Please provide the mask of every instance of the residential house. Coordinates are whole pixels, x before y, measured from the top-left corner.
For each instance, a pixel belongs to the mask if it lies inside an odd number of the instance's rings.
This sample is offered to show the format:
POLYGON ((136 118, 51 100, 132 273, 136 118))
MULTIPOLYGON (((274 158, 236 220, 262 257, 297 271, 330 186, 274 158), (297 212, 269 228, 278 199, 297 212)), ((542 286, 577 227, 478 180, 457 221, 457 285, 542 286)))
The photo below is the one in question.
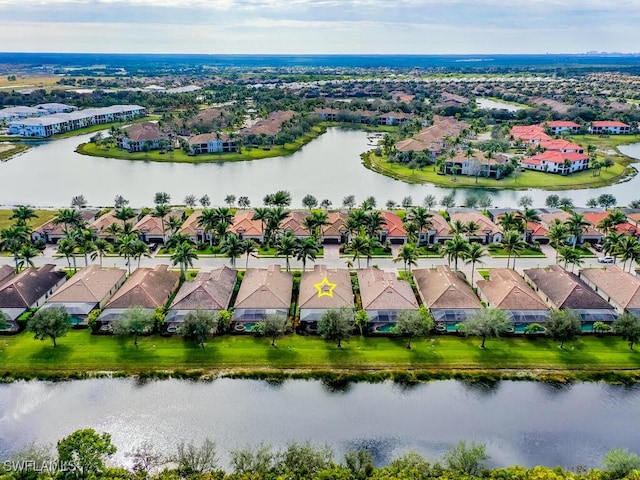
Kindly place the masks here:
POLYGON ((317 323, 327 310, 342 308, 354 309, 354 294, 348 269, 331 269, 324 265, 315 265, 312 271, 308 270, 304 272, 301 279, 298 306, 300 314, 300 331, 307 332, 317 331, 317 323))
POLYGON ((237 211, 234 216, 232 225, 229 227, 229 231, 235 234, 242 239, 252 239, 260 243, 264 242, 264 234, 262 221, 258 220, 253 220, 254 212, 252 211, 237 211))
POLYGON ((129 308, 140 307, 150 313, 154 312, 157 308, 165 306, 178 287, 180 278, 180 273, 176 271, 169 271, 167 265, 158 265, 154 268, 140 268, 136 269, 106 305, 97 320, 101 331, 107 332, 111 331, 113 322, 125 313, 129 308))
POLYGON ((374 333, 387 333, 396 323, 398 314, 402 311, 418 309, 418 303, 410 284, 404 280, 399 280, 395 272, 386 272, 373 267, 362 269, 357 271, 359 287, 362 305, 362 309, 366 311, 368 318, 369 330, 374 333))
POLYGON ((513 143, 516 144, 535 145, 545 141, 551 140, 551 137, 545 133, 543 128, 538 125, 531 125, 527 126, 513 126, 510 131, 510 135, 513 139, 513 143))
POLYGON ((444 172, 448 174, 452 174, 455 167, 457 167, 457 174, 468 176, 492 178, 501 179, 501 171, 500 166, 505 165, 509 160, 507 156, 499 154, 493 158, 489 158, 481 151, 474 151, 472 155, 468 156, 465 151, 457 150, 454 157, 446 157, 444 161, 444 172))
POLYGON ((58 307, 63 307, 70 316, 73 325, 86 325, 87 317, 91 311, 103 308, 109 300, 126 280, 126 269, 102 268, 97 265, 91 265, 80 270, 75 274, 45 302, 42 309, 58 307))
POLYGON ((184 222, 180 228, 177 233, 185 235, 191 238, 194 243, 197 243, 209 241, 211 233, 205 233, 204 228, 199 224, 202 213, 202 211, 194 211, 184 222))
POLYGON ((69 113, 78 110, 78 107, 70 105, 59 103, 42 103, 44 104, 39 104, 34 108, 45 110, 49 114, 65 113, 69 113))
POLYGON ((546 268, 524 269, 524 278, 538 294, 543 301, 551 308, 558 309, 571 309, 580 315, 583 325, 583 330, 591 332, 594 322, 612 323, 618 316, 614 308, 589 287, 586 283, 575 274, 568 272, 558 265, 553 264, 546 268))
POLYGON ((13 278, 15 277, 15 270, 13 266, 7 265, 4 265, 0 266, 0 287, 5 283, 9 281, 13 278))
POLYGON ((380 232, 379 237, 379 241, 384 245, 387 241, 391 244, 404 244, 408 241, 408 237, 402 221, 398 215, 392 212, 382 211, 381 214, 385 221, 383 228, 380 232))
POLYGON ((415 115, 411 113, 397 112, 390 112, 381 114, 378 118, 378 125, 382 125, 393 126, 401 125, 415 118, 415 115))
POLYGON ((490 270, 490 280, 481 279, 476 282, 480 298, 485 301, 487 306, 498 308, 506 312, 515 332, 524 333, 524 328, 533 323, 544 324, 549 315, 549 308, 515 270, 499 268, 490 270))
POLYGON ((580 270, 579 276, 583 281, 606 301, 613 306, 618 314, 627 312, 636 315, 640 315, 640 281, 637 277, 623 271, 620 267, 613 265, 608 265, 602 268, 590 268, 580 270))
MULTIPOLYGON (((556 220, 564 224, 566 222, 571 218, 571 214, 562 210, 557 210, 557 211, 546 213, 542 213, 540 216, 542 225, 545 229, 549 230, 556 220)), ((593 244, 594 243, 602 243, 603 234, 591 226, 586 226, 580 235, 579 244, 586 242, 593 244)), ((568 235, 566 242, 568 244, 573 244, 574 239, 572 235, 568 235)))
POLYGON ((311 236, 311 232, 306 229, 304 225, 304 220, 309 214, 308 212, 298 211, 291 211, 288 217, 281 222, 281 233, 291 232, 297 238, 306 238, 311 236))
POLYGON ((476 211, 471 210, 469 211, 451 213, 450 218, 451 223, 459 221, 465 224, 473 222, 479 226, 479 227, 475 234, 469 235, 470 240, 474 240, 479 241, 484 244, 495 243, 501 243, 503 235, 502 229, 486 216, 476 211))
POLYGON ((182 212, 173 211, 163 217, 157 217, 151 214, 148 214, 143 217, 134 225, 134 229, 139 233, 140 239, 146 243, 164 243, 170 235, 170 231, 168 225, 169 217, 181 218, 182 212))
POLYGON ((292 298, 293 278, 290 272, 283 271, 279 265, 271 265, 266 269, 249 268, 246 271, 235 302, 233 316, 234 330, 240 332, 250 330, 255 323, 263 321, 268 314, 281 314, 288 317, 292 298))
POLYGON ((524 159, 520 161, 520 166, 527 169, 553 173, 559 173, 564 175, 589 169, 589 156, 581 153, 565 153, 554 150, 546 150, 546 151, 524 159))
POLYGON ((600 135, 607 134, 629 134, 631 130, 631 126, 623 122, 615 121, 594 121, 588 129, 590 134, 596 134, 600 135))
MULTIPOLYGON (((628 221, 625 221, 614 226, 613 229, 616 233, 638 238, 640 234, 640 231, 637 225, 628 221)), ((606 232, 602 229, 597 227, 601 221, 608 217, 609 212, 585 212, 584 215, 585 220, 591 224, 595 230, 599 231, 602 235, 606 235, 606 232)))
MULTIPOLYGON (((120 219, 116 218, 116 210, 112 210, 98 217, 89 225, 89 229, 99 238, 106 239, 114 239, 113 234, 108 232, 107 229, 114 224, 121 228, 125 225, 125 221, 120 219)), ((135 217, 127 221, 130 223, 136 223, 135 217)))
POLYGON ((544 123, 540 125, 543 129, 548 129, 551 135, 560 135, 564 133, 575 134, 579 133, 582 126, 574 122, 570 121, 557 120, 559 121, 549 121, 544 123))
MULTIPOLYGON (((430 212, 431 216, 429 219, 431 223, 428 232, 428 237, 427 239, 428 243, 437 244, 441 244, 448 240, 453 238, 454 236, 451 231, 451 226, 443 216, 436 212, 430 212)), ((423 234, 421 234, 420 240, 424 241, 423 234)))
MULTIPOLYGON (((34 229, 31 235, 33 241, 43 240, 49 244, 55 244, 61 239, 66 237, 65 226, 63 223, 56 223, 56 217, 55 217, 34 229)), ((84 209, 79 211, 80 216, 84 222, 93 222, 96 217, 97 211, 84 209)))
POLYGON ((66 281, 66 273, 55 270, 56 266, 51 263, 38 268, 28 268, 23 271, 0 286, 0 310, 7 316, 8 324, 2 331, 17 332, 18 326, 17 319, 29 309, 38 308, 66 281))
POLYGON ((324 121, 336 121, 339 110, 332 108, 327 107, 325 108, 319 108, 314 110, 314 113, 318 114, 322 119, 324 121))
POLYGON ((159 124, 155 122, 140 122, 124 128, 124 135, 117 137, 117 146, 131 152, 139 152, 147 150, 151 150, 160 149, 166 143, 170 144, 173 140, 173 135, 169 132, 162 130, 159 124))
POLYGON ((532 243, 537 242, 541 244, 549 244, 549 239, 547 235, 548 231, 541 222, 533 221, 528 221, 526 227, 525 234, 525 238, 524 238, 527 243, 532 243))
POLYGON ((239 133, 243 136, 253 135, 258 136, 262 135, 273 136, 280 132, 284 123, 293 119, 297 112, 290 110, 286 111, 277 111, 269 113, 266 119, 260 120, 248 127, 241 129, 239 133))
POLYGON ((425 152, 428 156, 431 162, 435 162, 437 156, 444 152, 447 148, 453 146, 446 143, 450 139, 454 139, 460 135, 469 128, 469 124, 451 117, 445 117, 435 116, 432 125, 425 128, 411 138, 396 143, 396 152, 425 152))
POLYGON ((186 141, 189 147, 189 151, 194 154, 213 153, 220 153, 237 152, 237 146, 235 140, 225 133, 203 133, 205 134, 194 135, 187 138, 186 141))
POLYGON ((469 99, 460 95, 455 94, 447 92, 442 92, 440 96, 441 96, 441 100, 434 106, 437 108, 445 108, 456 107, 458 108, 463 107, 469 104, 469 99))
POLYGON ((439 265, 434 268, 424 269, 414 269, 413 274, 417 290, 424 306, 430 310, 434 317, 437 331, 456 331, 455 325, 462 322, 482 308, 481 302, 475 294, 472 288, 464 279, 461 274, 453 271, 447 265, 439 265))
POLYGON ((553 139, 548 141, 540 142, 540 146, 546 150, 555 151, 563 153, 577 153, 584 154, 584 148, 580 145, 574 143, 563 139, 553 139))
POLYGON ((217 318, 218 313, 229 308, 231 299, 237 279, 237 271, 224 265, 209 272, 200 272, 193 281, 187 281, 183 283, 172 302, 164 323, 168 332, 172 333, 176 331, 178 325, 182 323, 189 312, 200 311, 210 312, 217 318))
POLYGON ((343 244, 348 242, 348 233, 345 226, 349 215, 345 212, 331 212, 327 214, 327 220, 329 224, 322 227, 322 241, 326 244, 343 244))

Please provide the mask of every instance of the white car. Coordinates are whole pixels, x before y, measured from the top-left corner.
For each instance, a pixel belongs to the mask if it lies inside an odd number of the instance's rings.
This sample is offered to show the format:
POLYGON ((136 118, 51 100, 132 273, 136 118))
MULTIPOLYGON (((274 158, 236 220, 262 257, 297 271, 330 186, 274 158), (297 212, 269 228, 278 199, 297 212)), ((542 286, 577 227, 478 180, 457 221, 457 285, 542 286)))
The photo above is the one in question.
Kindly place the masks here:
POLYGON ((614 257, 610 256, 606 256, 602 257, 599 257, 598 260, 599 263, 611 263, 611 264, 615 263, 615 261, 614 257))

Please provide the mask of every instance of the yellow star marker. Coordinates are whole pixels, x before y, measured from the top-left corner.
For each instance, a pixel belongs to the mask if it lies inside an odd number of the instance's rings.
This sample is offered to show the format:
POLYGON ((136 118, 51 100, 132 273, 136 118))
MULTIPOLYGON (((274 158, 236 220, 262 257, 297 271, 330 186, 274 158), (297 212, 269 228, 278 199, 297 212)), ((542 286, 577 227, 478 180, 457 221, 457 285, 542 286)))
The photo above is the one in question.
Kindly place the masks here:
POLYGON ((313 285, 318 291, 318 297, 328 296, 333 298, 333 291, 337 285, 337 284, 330 282, 326 276, 325 276, 321 282, 313 285))

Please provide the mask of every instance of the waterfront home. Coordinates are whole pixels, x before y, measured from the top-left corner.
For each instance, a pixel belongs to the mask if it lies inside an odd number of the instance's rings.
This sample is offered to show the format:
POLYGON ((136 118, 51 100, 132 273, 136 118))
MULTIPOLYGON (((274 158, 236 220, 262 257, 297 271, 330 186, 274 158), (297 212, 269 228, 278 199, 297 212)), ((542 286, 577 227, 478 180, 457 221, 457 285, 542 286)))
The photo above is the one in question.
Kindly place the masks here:
MULTIPOLYGON (((67 227, 62 223, 56 223, 57 216, 48 221, 33 230, 31 236, 33 241, 43 240, 45 243, 54 244, 58 242, 61 239, 66 237, 66 233, 65 231, 67 227)), ((84 222, 93 222, 96 217, 97 211, 83 209, 79 211, 80 216, 84 222)))
POLYGON ((211 233, 205 233, 204 228, 199 224, 202 213, 202 211, 194 211, 184 222, 180 228, 177 233, 188 236, 194 243, 204 242, 209 240, 211 236, 211 233))
POLYGON ((510 135, 513 139, 513 144, 515 145, 519 144, 530 145, 536 145, 542 142, 551 140, 550 136, 546 134, 541 126, 537 125, 522 126, 516 125, 511 128, 510 135))
POLYGON ((387 211, 382 211, 381 214, 385 222, 379 234, 379 241, 384 245, 387 241, 391 244, 404 244, 407 242, 408 238, 403 222, 397 214, 387 211))
POLYGON ((101 331, 107 332, 111 330, 112 323, 129 309, 135 307, 140 307, 150 313, 154 312, 157 308, 165 306, 179 285, 180 273, 176 271, 169 271, 167 265, 158 265, 154 268, 140 268, 136 269, 106 305, 97 320, 101 331))
POLYGON ((126 280, 126 269, 101 268, 97 265, 91 265, 80 270, 75 274, 51 296, 46 301, 42 309, 57 307, 63 307, 70 316, 73 325, 86 325, 87 317, 91 311, 104 307, 109 300, 126 280))
POLYGON ((264 241, 264 234, 262 221, 258 220, 253 220, 254 212, 252 211, 237 211, 234 216, 232 225, 229 227, 229 231, 237 235, 241 239, 252 239, 261 243, 264 241))
POLYGON ((233 319, 235 331, 246 331, 251 329, 255 323, 263 321, 268 314, 280 314, 288 316, 291 303, 293 280, 292 274, 281 269, 280 265, 271 265, 265 269, 248 268, 246 271, 234 305, 233 319))
POLYGON ((357 272, 362 308, 367 313, 369 330, 374 333, 380 333, 387 332, 396 325, 397 315, 403 310, 414 310, 418 309, 418 303, 410 284, 404 280, 399 280, 395 272, 386 272, 373 267, 361 269, 357 272))
MULTIPOLYGON (((541 222, 542 226, 548 230, 549 230, 556 220, 564 224, 566 222, 571 218, 571 214, 562 210, 556 210, 540 214, 541 222)), ((581 244, 585 242, 593 244, 596 243, 602 243, 603 234, 591 226, 585 226, 583 229, 579 239, 578 244, 581 244)), ((573 244, 573 235, 568 234, 566 241, 567 244, 573 244)))
MULTIPOLYGON (((115 240, 113 233, 109 233, 107 230, 111 225, 115 224, 122 228, 126 221, 116 218, 116 210, 110 210, 110 211, 96 218, 88 227, 98 238, 115 240)), ((130 223, 136 223, 135 217, 127 221, 130 223)))
POLYGON ((455 330, 455 325, 462 322, 482 308, 481 303, 470 285, 466 282, 461 274, 453 271, 447 265, 439 265, 434 268, 424 269, 414 269, 413 274, 417 290, 424 306, 430 310, 436 323, 436 329, 442 332, 455 330))
POLYGON ((548 129, 551 135, 560 135, 564 133, 575 134, 580 133, 581 125, 572 121, 556 120, 558 121, 551 121, 545 122, 539 125, 544 129, 548 129))
POLYGON ((571 309, 580 315, 584 330, 591 331, 594 322, 600 322, 612 323, 617 317, 615 309, 595 292, 581 279, 576 275, 567 271, 558 265, 553 264, 546 268, 524 269, 524 278, 550 308, 559 309, 571 309))
POLYGON ((147 214, 134 225, 134 230, 138 232, 141 240, 147 243, 164 243, 171 233, 168 224, 169 218, 173 217, 178 218, 182 218, 182 212, 173 211, 162 217, 157 217, 151 214, 147 214))
POLYGON ((434 116, 433 124, 423 129, 412 137, 396 143, 396 151, 400 153, 407 152, 427 152, 430 161, 434 162, 437 156, 449 147, 448 142, 459 136, 469 128, 469 124, 451 117, 446 117, 434 116))
POLYGON ((555 150, 547 150, 543 152, 524 159, 520 161, 520 166, 527 169, 553 173, 559 173, 564 175, 589 169, 589 156, 582 153, 565 153, 555 150))
POLYGON ((173 333, 189 312, 204 311, 211 313, 216 318, 218 313, 229 308, 231 299, 237 279, 237 271, 226 266, 216 268, 209 272, 200 272, 193 281, 187 281, 183 283, 172 302, 165 320, 167 331, 173 333))
MULTIPOLYGON (((611 231, 621 234, 638 238, 640 232, 636 224, 625 221, 618 224, 611 226, 611 231)), ((599 227, 600 222, 601 222, 609 216, 609 212, 585 212, 583 215, 586 221, 587 221, 598 231, 605 235, 607 233, 603 228, 599 227)))
MULTIPOLYGON (((436 212, 428 212, 432 215, 429 219, 430 223, 431 224, 428 231, 428 237, 427 239, 428 243, 441 244, 454 237, 453 233, 451 231, 451 226, 443 216, 436 212)), ((422 233, 421 235, 421 241, 423 240, 422 233)))
POLYGON ((468 235, 471 241, 478 241, 484 244, 497 243, 501 243, 503 234, 502 229, 486 216, 477 211, 470 210, 451 213, 450 217, 450 221, 452 224, 458 221, 466 225, 472 222, 479 226, 478 230, 474 233, 468 235))
POLYGON ((45 110, 49 114, 65 113, 69 113, 78 110, 78 107, 61 103, 49 102, 51 103, 45 103, 36 105, 35 108, 45 110))
POLYGON ((65 272, 55 271, 56 266, 52 264, 47 264, 39 268, 28 268, 23 271, 0 286, 0 309, 7 317, 9 325, 1 330, 13 332, 18 331, 17 319, 29 309, 40 307, 66 280, 65 272))
POLYGON ((486 303, 487 307, 494 307, 505 311, 516 332, 522 333, 527 325, 534 323, 543 324, 549 316, 549 308, 515 270, 502 268, 490 269, 490 280, 480 279, 476 282, 480 298, 486 303))
POLYGON ((490 177, 498 179, 501 178, 501 170, 499 167, 508 163, 509 159, 504 155, 499 154, 492 158, 488 158, 482 151, 474 151, 472 155, 468 156, 465 151, 457 150, 454 157, 446 157, 444 161, 444 173, 451 174, 457 166, 457 174, 476 177, 490 177))
POLYGON ((537 242, 541 244, 545 244, 549 243, 549 239, 547 235, 548 231, 541 222, 533 221, 528 221, 526 225, 525 234, 524 238, 527 243, 532 243, 537 242))
POLYGON ((288 217, 281 222, 280 232, 284 233, 286 232, 290 232, 297 238, 306 238, 311 236, 311 232, 304 226, 304 220, 309 214, 308 212, 298 211, 290 211, 288 217))
POLYGON ((591 125, 588 130, 590 134, 604 135, 609 134, 629 134, 631 130, 630 125, 619 121, 594 121, 591 125))
POLYGON ((44 116, 49 114, 46 110, 33 107, 23 106, 13 106, 0 109, 0 123, 6 123, 17 120, 26 118, 44 116))
POLYGON ((216 132, 218 133, 207 133, 189 136, 186 140, 189 148, 189 152, 193 154, 214 153, 225 153, 238 151, 237 150, 236 142, 228 134, 216 132))
POLYGON ((240 135, 245 136, 253 135, 256 136, 264 135, 269 136, 273 136, 280 132, 284 123, 293 119, 297 112, 290 110, 286 111, 277 111, 269 113, 265 119, 258 121, 252 125, 244 128, 239 131, 240 135))
POLYGON ((415 118, 415 115, 411 113, 397 112, 387 112, 389 113, 384 113, 379 116, 377 121, 378 125, 382 125, 393 126, 401 125, 415 118))
POLYGON ((170 144, 173 140, 173 134, 167 131, 162 130, 159 124, 155 122, 141 122, 124 128, 124 134, 116 138, 117 146, 131 152, 141 152, 141 151, 158 149, 162 148, 165 143, 170 144))
POLYGON ((584 148, 580 145, 568 141, 563 139, 553 139, 548 141, 540 142, 540 146, 546 150, 559 152, 564 153, 577 153, 584 154, 584 148))
POLYGON ((298 305, 300 316, 300 331, 317 331, 317 323, 327 310, 341 308, 354 308, 354 296, 349 269, 331 269, 324 265, 315 265, 313 270, 306 270, 301 277, 298 305))
POLYGON ((608 265, 603 268, 591 268, 579 270, 579 277, 590 287, 606 301, 614 307, 619 314, 627 312, 636 315, 640 315, 640 281, 637 277, 625 272, 617 266, 613 265, 608 265))
POLYGON ((327 214, 327 220, 329 224, 321 227, 323 244, 342 244, 348 242, 348 232, 345 226, 349 215, 345 212, 331 212, 327 214))

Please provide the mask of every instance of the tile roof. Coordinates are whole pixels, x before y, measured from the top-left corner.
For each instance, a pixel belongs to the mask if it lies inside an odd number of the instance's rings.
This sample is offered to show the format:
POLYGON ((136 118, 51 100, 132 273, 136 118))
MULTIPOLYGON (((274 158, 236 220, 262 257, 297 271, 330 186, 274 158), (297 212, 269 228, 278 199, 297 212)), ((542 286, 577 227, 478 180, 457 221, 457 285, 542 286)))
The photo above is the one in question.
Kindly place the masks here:
MULTIPOLYGON (((125 222, 115 217, 116 211, 112 210, 95 219, 89 226, 89 229, 95 231, 97 235, 102 234, 106 228, 110 227, 114 223, 121 227, 123 226, 125 222)), ((129 222, 135 221, 135 217, 131 219, 130 218, 129 222)))
POLYGON ((402 221, 398 215, 394 213, 386 211, 382 211, 381 214, 385 221, 384 227, 387 231, 387 237, 406 237, 407 233, 405 229, 402 221))
POLYGON ((204 231, 203 227, 199 225, 199 221, 202 213, 202 211, 194 211, 185 221, 177 232, 179 233, 194 237, 200 232, 203 233, 204 231))
POLYGON ((482 307, 481 303, 469 284, 458 274, 454 272, 446 265, 440 265, 435 268, 427 269, 414 269, 413 273, 417 289, 425 306, 431 309, 478 309, 482 307))
POLYGON ((505 310, 548 310, 547 306, 531 288, 521 276, 513 270, 509 269, 498 268, 490 271, 490 280, 477 280, 477 286, 487 300, 489 305, 495 307, 505 310))
POLYGON ((159 124, 154 122, 141 122, 129 126, 124 129, 129 140, 134 142, 149 141, 160 139, 169 138, 169 134, 161 130, 159 124))
POLYGON ((112 289, 125 280, 126 274, 126 270, 122 269, 113 269, 101 268, 97 265, 91 265, 80 270, 48 299, 46 303, 100 303, 109 296, 112 289))
POLYGON ((330 212, 327 216, 328 225, 322 227, 322 235, 326 237, 331 236, 341 236, 340 230, 344 227, 346 222, 348 218, 348 214, 345 212, 330 212))
POLYGON ((585 279, 594 285, 624 309, 640 309, 640 280, 630 274, 625 272, 617 266, 613 265, 608 265, 603 268, 591 268, 580 270, 579 276, 585 279))
POLYGON ((580 125, 574 122, 570 121, 556 120, 558 121, 551 121, 545 122, 539 126, 543 127, 547 126, 551 128, 580 128, 580 125))
POLYGON ((579 153, 571 152, 563 152, 552 150, 547 150, 543 152, 528 158, 521 161, 524 163, 530 163, 537 162, 539 163, 544 161, 559 164, 563 164, 566 159, 573 163, 576 162, 590 159, 587 155, 579 153))
POLYGON ((180 274, 175 271, 168 271, 168 265, 157 265, 154 269, 150 268, 140 268, 136 269, 105 307, 105 310, 110 308, 114 309, 129 308, 137 306, 150 309, 154 309, 164 305, 178 286, 180 274))
POLYGON ((460 212, 452 213, 450 217, 452 222, 459 221, 466 224, 472 221, 479 225, 480 227, 475 235, 483 235, 489 229, 491 234, 501 233, 502 232, 501 228, 492 221, 486 216, 478 212, 470 211, 468 212, 460 212))
POLYGON ((28 268, 3 285, 0 289, 0 308, 29 308, 66 277, 65 272, 55 271, 56 266, 52 264, 43 265, 40 269, 34 268, 28 268))
POLYGON ((540 145, 547 150, 556 151, 584 151, 584 147, 580 145, 568 141, 563 139, 554 139, 552 140, 540 142, 540 145))
POLYGON ((232 233, 239 234, 239 229, 243 229, 242 236, 262 236, 263 234, 262 222, 259 220, 253 220, 254 211, 237 211, 233 219, 233 222, 229 229, 232 233))
POLYGON ((228 308, 237 278, 237 274, 236 270, 223 266, 212 270, 211 272, 200 272, 193 281, 184 282, 174 298, 170 308, 172 310, 222 310, 228 308))
POLYGON ((631 127, 627 124, 622 122, 616 121, 596 121, 592 122, 592 127, 631 127))
POLYGON ((0 286, 12 279, 15 275, 15 271, 13 267, 9 265, 4 265, 0 266, 0 286))
POLYGON ((431 230, 434 231, 436 236, 445 237, 451 235, 451 227, 449 223, 445 219, 443 216, 436 212, 430 212, 432 216, 429 219, 432 225, 431 230))
POLYGON ((302 309, 328 309, 345 307, 354 308, 354 293, 352 287, 350 275, 348 269, 330 269, 325 265, 315 265, 313 271, 308 270, 303 273, 300 284, 300 290, 298 303, 298 307, 302 309), (331 291, 331 295, 324 295, 320 296, 317 285, 321 283, 325 277, 329 283, 336 284, 331 291))
POLYGON ((399 310, 418 309, 418 304, 412 289, 409 283, 403 280, 398 280, 395 272, 386 272, 372 267, 365 269, 361 269, 357 272, 363 309, 368 310, 399 310))
POLYGON ((612 310, 611 306, 574 274, 568 272, 558 265, 551 265, 547 268, 540 268, 523 270, 525 274, 538 288, 549 300, 555 307, 560 309, 569 308, 578 310, 591 309, 605 309, 612 310))
POLYGON ((290 272, 282 271, 280 265, 271 265, 266 269, 261 269, 249 268, 245 273, 234 307, 236 309, 289 309, 292 295, 293 278, 290 272))

